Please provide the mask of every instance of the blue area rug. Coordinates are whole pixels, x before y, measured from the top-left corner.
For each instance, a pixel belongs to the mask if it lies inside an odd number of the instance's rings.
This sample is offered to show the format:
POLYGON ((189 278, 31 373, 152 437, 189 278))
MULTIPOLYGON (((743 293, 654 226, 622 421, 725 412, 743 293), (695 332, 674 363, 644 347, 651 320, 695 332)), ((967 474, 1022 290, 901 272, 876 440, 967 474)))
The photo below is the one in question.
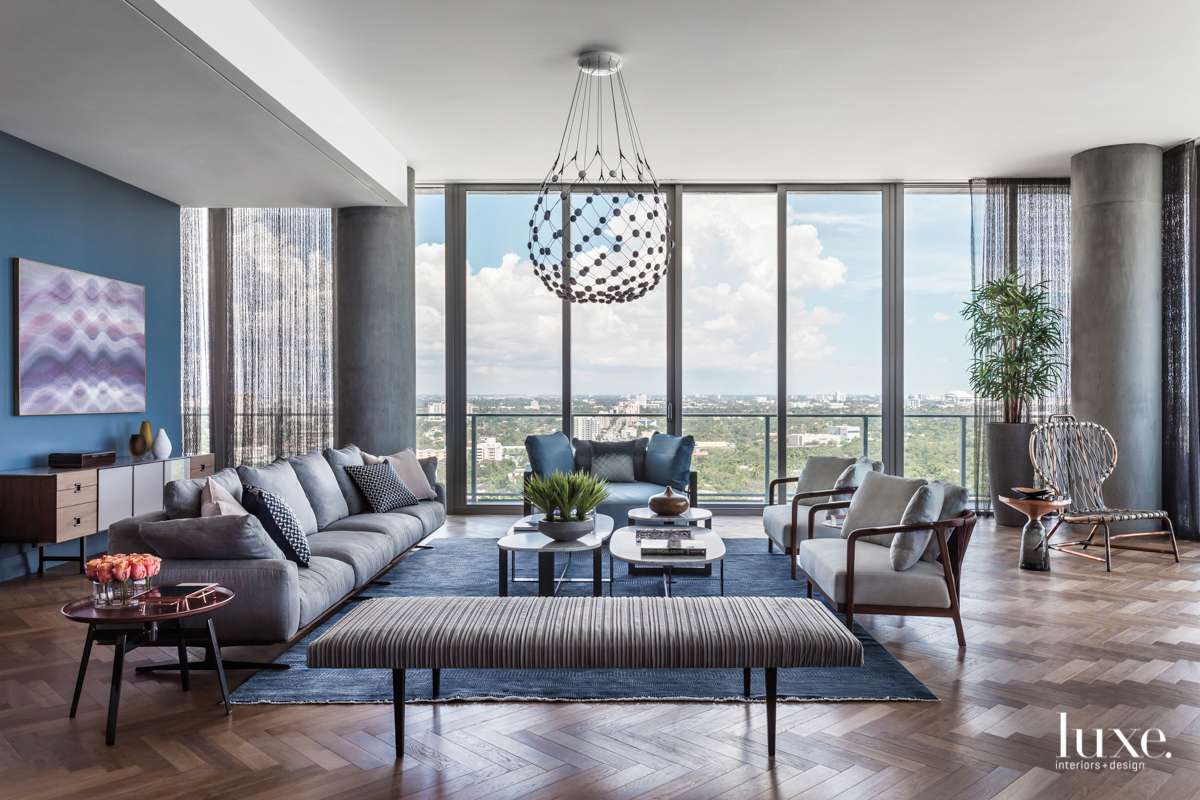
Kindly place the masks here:
MULTIPOLYGON (((460 700, 744 700, 741 669, 702 670, 442 670, 439 701, 460 700)), ((276 660, 291 665, 288 671, 260 671, 232 694, 233 703, 375 703, 391 701, 391 676, 388 670, 307 669, 306 647, 356 604, 351 604, 276 660)), ((392 585, 371 587, 367 593, 372 596, 496 596, 498 592, 498 555, 494 539, 434 539, 432 550, 415 551, 385 577, 392 585)), ((779 669, 777 690, 780 698, 809 701, 886 700, 938 700, 877 641, 856 622, 855 633, 865 649, 863 668, 779 669)), ((728 539, 724 589, 727 595, 756 596, 804 596, 804 581, 791 581, 788 559, 780 554, 769 555, 762 539, 728 539)), ((660 596, 664 590, 661 577, 629 577, 624 564, 616 562, 615 595, 660 596)), ((677 578, 673 593, 678 596, 719 594, 719 565, 711 577, 691 576, 677 578)), ((406 683, 407 700, 430 700, 432 674, 427 670, 409 670, 406 683)), ((517 554, 517 577, 536 578, 536 556, 517 554)), ((591 556, 574 559, 567 572, 570 577, 591 578, 591 556)), ((559 595, 590 596, 591 582, 563 584, 559 595)), ((510 583, 510 595, 536 595, 536 583, 510 583)), ((763 699, 763 670, 753 670, 752 698, 763 699)), ((566 556, 559 556, 559 573, 566 564, 566 556)), ((604 571, 607 578, 609 566, 605 551, 604 571)))

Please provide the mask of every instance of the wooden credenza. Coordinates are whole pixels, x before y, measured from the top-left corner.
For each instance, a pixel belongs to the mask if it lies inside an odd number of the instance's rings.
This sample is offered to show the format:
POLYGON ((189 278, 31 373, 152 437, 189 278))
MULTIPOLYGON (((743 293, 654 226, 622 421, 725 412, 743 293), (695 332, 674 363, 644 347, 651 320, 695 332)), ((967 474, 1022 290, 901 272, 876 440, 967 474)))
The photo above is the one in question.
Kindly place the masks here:
POLYGON ((163 487, 172 480, 207 477, 213 473, 215 461, 213 454, 195 454, 159 460, 137 460, 127 457, 118 458, 114 464, 80 470, 40 467, 0 472, 0 542, 33 544, 39 547, 39 574, 47 561, 79 561, 81 573, 86 559, 85 536, 105 530, 118 520, 164 509, 163 487), (80 556, 66 557, 44 555, 44 546, 73 540, 80 542, 80 556))

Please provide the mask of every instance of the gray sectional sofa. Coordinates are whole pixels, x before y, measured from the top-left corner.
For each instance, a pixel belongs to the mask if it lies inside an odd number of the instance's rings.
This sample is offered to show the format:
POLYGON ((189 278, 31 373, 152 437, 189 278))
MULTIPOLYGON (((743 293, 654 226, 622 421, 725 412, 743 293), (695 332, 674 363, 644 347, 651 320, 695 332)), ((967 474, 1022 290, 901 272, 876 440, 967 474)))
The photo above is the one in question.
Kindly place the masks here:
MULTIPOLYGON (((262 468, 224 469, 212 477, 240 501, 243 484, 256 485, 283 496, 304 528, 312 556, 306 568, 283 557, 252 559, 204 558, 164 558, 158 583, 217 582, 236 591, 234 602, 212 614, 222 643, 262 644, 287 641, 387 569, 415 545, 445 523, 445 487, 435 482, 436 458, 420 461, 438 497, 384 513, 374 513, 342 467, 364 464, 359 448, 352 446, 283 459, 262 468)), ((169 482, 164 489, 164 511, 123 520, 109 527, 108 552, 157 554, 138 533, 141 523, 199 518, 203 479, 169 482)))

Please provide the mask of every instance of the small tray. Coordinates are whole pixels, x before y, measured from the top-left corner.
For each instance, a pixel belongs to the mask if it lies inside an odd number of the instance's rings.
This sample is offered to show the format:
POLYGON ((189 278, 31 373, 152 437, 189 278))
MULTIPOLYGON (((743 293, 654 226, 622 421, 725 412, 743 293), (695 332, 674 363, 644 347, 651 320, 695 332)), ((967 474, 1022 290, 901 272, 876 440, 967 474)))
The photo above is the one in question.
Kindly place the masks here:
POLYGON ((1054 496, 1054 490, 1049 488, 1036 489, 1029 487, 1012 487, 1011 491, 1016 494, 1018 498, 1030 500, 1047 500, 1054 496))

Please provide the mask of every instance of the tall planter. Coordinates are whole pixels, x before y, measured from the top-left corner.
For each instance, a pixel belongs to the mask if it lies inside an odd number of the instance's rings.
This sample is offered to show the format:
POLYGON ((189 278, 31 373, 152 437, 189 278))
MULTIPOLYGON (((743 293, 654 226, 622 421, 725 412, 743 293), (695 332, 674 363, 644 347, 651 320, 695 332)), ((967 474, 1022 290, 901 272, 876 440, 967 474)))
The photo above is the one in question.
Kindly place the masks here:
POLYGON ((1028 521, 1022 513, 998 500, 1000 494, 1010 496, 1011 487, 1032 487, 1034 482, 1034 469, 1029 453, 1029 440, 1035 426, 1031 423, 994 423, 986 423, 987 463, 993 510, 997 524, 1020 527, 1028 521))

